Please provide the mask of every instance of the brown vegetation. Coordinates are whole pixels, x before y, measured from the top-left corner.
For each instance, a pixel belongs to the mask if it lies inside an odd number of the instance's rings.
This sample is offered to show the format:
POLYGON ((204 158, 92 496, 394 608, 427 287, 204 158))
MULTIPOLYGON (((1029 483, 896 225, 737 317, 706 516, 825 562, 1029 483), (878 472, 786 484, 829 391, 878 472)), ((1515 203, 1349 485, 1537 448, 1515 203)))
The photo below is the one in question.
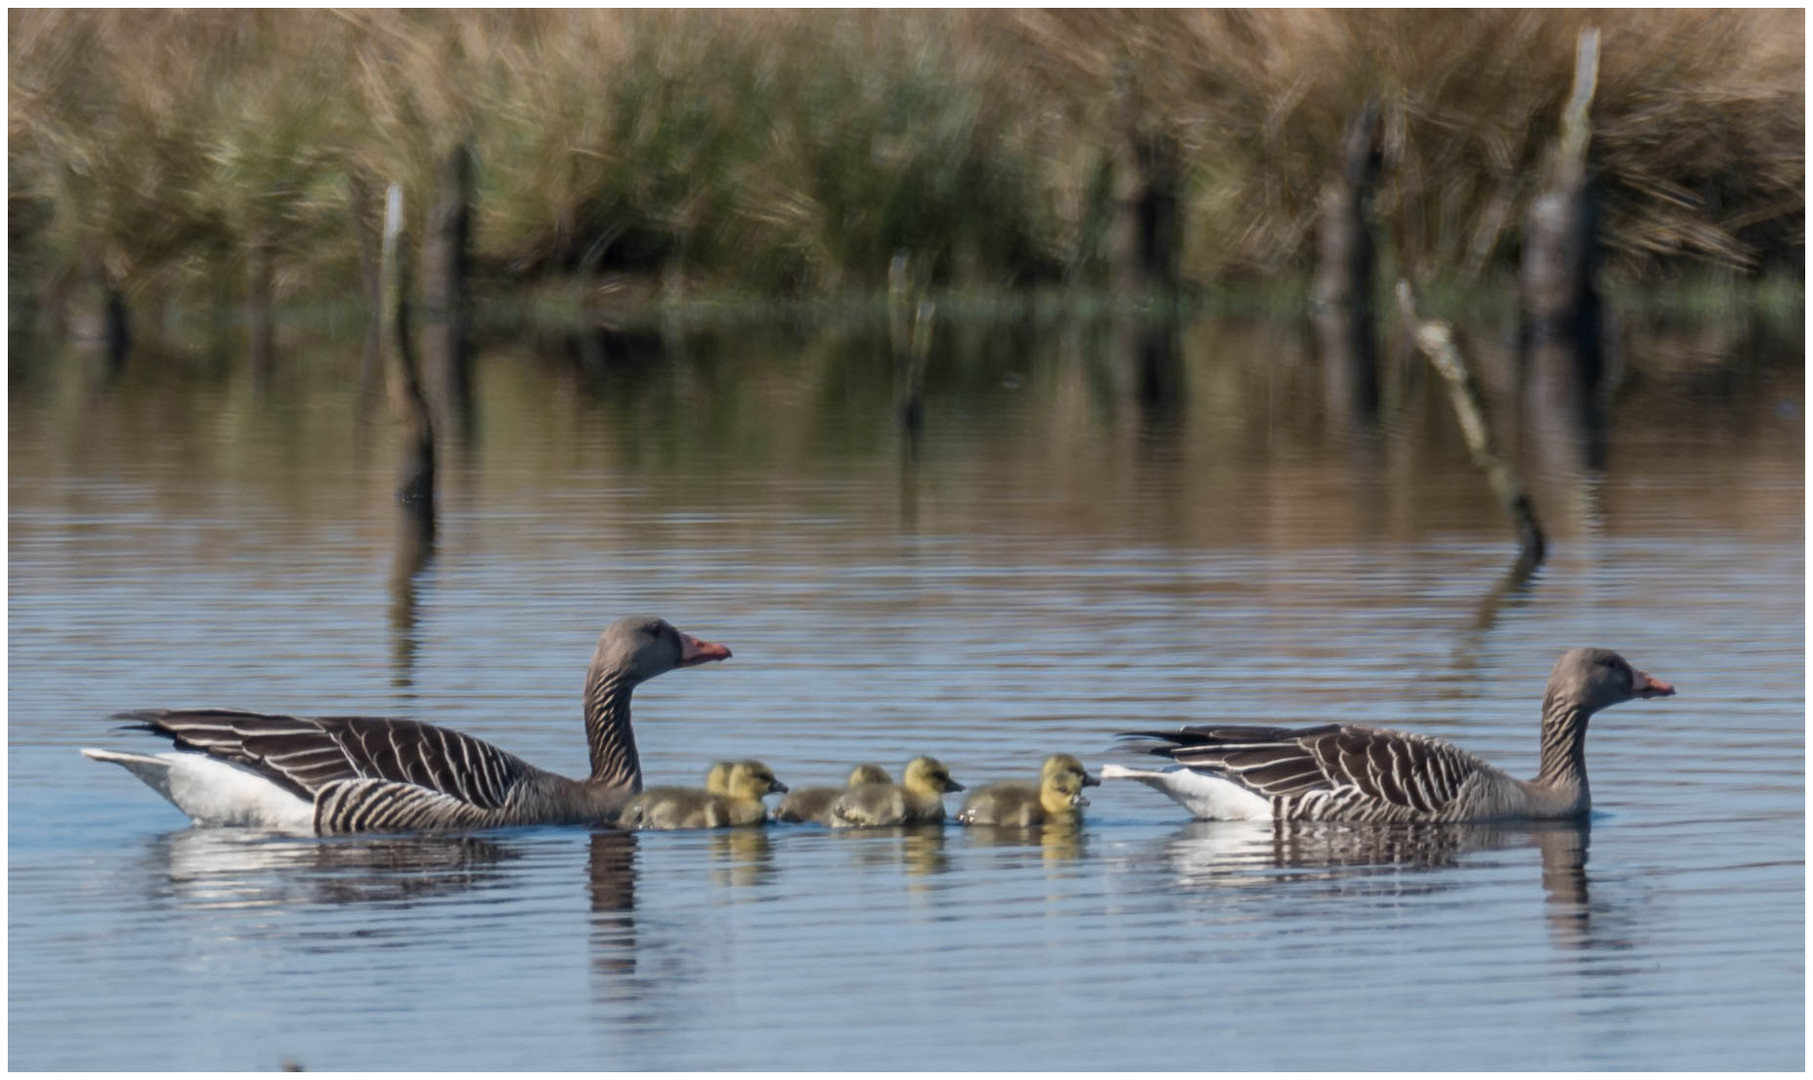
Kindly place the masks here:
POLYGON ((696 284, 792 295, 881 286, 894 252, 913 251, 942 285, 1095 284, 1105 272, 1118 92, 1180 152, 1181 273, 1195 283, 1304 267, 1311 253, 1319 192, 1338 167, 1342 127, 1368 96, 1380 100, 1384 161, 1374 210, 1388 255, 1404 270, 1470 278, 1508 265, 1556 135, 1581 27, 1604 28, 1594 147, 1611 265, 1629 275, 1697 262, 1745 270, 1799 262, 1804 244, 1804 14, 1793 11, 1091 11, 1027 12, 245 11, 13 10, 9 16, 9 250, 22 288, 76 275, 169 294, 216 295, 254 252, 276 252, 278 291, 351 290, 358 277, 357 190, 401 181, 414 208, 432 205, 436 161, 467 136, 476 152, 475 255, 480 272, 507 280, 631 271, 672 290, 696 284))

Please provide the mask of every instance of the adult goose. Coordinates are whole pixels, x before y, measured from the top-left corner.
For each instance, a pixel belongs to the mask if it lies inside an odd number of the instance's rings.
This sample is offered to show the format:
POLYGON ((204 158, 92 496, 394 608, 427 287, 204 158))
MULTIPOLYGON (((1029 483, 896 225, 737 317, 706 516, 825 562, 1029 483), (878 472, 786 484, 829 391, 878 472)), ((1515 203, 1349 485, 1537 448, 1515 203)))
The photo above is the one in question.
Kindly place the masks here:
POLYGON ((1128 732, 1121 737, 1162 741, 1146 749, 1180 764, 1169 770, 1145 770, 1106 765, 1103 779, 1133 779, 1161 791, 1203 819, 1393 822, 1461 822, 1582 817, 1591 809, 1583 746, 1589 718, 1597 711, 1632 699, 1671 696, 1675 688, 1632 667, 1621 655, 1605 649, 1582 648, 1564 653, 1551 673, 1542 711, 1540 772, 1532 780, 1519 780, 1445 741, 1421 735, 1342 724, 1305 728, 1220 725, 1186 727, 1173 732, 1128 732))
POLYGON ((299 717, 220 709, 132 711, 114 717, 173 740, 176 750, 149 755, 84 748, 85 757, 122 764, 202 826, 234 825, 319 834, 609 822, 642 787, 642 773, 629 717, 631 696, 637 684, 672 670, 730 658, 730 649, 686 635, 660 618, 636 617, 616 621, 601 634, 585 683, 584 716, 592 771, 587 779, 575 780, 542 770, 479 739, 416 721, 359 716, 299 717))

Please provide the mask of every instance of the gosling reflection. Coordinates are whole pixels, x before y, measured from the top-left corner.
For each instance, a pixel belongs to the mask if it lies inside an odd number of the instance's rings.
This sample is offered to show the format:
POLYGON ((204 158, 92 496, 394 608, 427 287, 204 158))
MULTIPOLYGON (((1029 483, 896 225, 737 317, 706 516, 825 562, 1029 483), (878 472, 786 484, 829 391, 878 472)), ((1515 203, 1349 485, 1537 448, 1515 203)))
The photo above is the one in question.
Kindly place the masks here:
POLYGON ((744 888, 760 885, 770 880, 774 873, 772 840, 765 829, 744 828, 715 831, 707 835, 708 851, 711 862, 710 879, 714 886, 744 888))
POLYGON ((276 906, 299 904, 411 905, 427 900, 506 882, 505 866, 522 854, 489 839, 475 836, 433 835, 381 838, 305 839, 232 829, 190 829, 154 838, 146 859, 162 866, 173 894, 188 902, 207 907, 276 906))
POLYGON ((1282 881, 1332 883, 1344 897, 1357 893, 1401 897, 1442 891, 1458 884, 1453 878, 1417 878, 1404 873, 1458 868, 1470 855, 1535 846, 1540 856, 1546 918, 1556 946, 1573 949, 1595 945, 1586 866, 1591 826, 1584 822, 1548 822, 1511 825, 1441 824, 1366 825, 1350 823, 1193 821, 1163 842, 1162 855, 1178 886, 1189 889, 1273 885, 1282 881))
POLYGON ((1079 823, 1059 820, 1036 826, 976 825, 967 828, 963 833, 976 847, 1014 849, 1039 849, 1045 864, 1055 865, 1077 861, 1084 854, 1087 833, 1079 823))
POLYGON ((835 841, 851 844, 852 861, 858 866, 871 867, 900 864, 909 876, 921 877, 941 874, 949 869, 949 860, 945 848, 945 828, 941 825, 918 825, 914 826, 887 826, 856 830, 832 830, 827 835, 835 841))

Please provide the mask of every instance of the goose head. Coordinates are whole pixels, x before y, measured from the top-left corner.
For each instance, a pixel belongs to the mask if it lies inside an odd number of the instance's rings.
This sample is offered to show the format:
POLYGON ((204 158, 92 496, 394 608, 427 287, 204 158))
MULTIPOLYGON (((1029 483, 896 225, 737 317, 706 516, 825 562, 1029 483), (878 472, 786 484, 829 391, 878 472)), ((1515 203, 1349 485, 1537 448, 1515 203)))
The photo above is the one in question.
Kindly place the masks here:
POLYGON ((857 765, 851 772, 847 781, 847 787, 854 787, 864 784, 891 784, 892 780, 890 775, 879 766, 874 764, 865 763, 857 765))
POLYGON ((789 790, 788 786, 778 780, 769 766, 761 761, 748 760, 731 763, 724 781, 724 794, 737 798, 759 801, 768 793, 784 793, 789 790))
POLYGON ((1054 754, 1045 759, 1041 772, 1041 782, 1056 775, 1065 774, 1072 774, 1078 777, 1081 786, 1099 786, 1101 782, 1099 777, 1088 774, 1084 766, 1078 758, 1068 754, 1054 754))
POLYGON ((1546 695, 1545 712, 1567 707, 1588 714, 1632 699, 1672 696, 1675 692, 1673 685, 1655 678, 1635 668, 1616 652, 1600 648, 1576 648, 1562 655, 1552 670, 1546 695))
POLYGON ((613 671, 632 684, 639 683, 678 668, 695 666, 732 657, 728 647, 701 640, 678 630, 665 620, 657 617, 634 616, 617 620, 606 628, 600 637, 593 661, 593 668, 613 671))
POLYGON ((947 768, 933 757, 921 756, 911 760, 906 767, 902 786, 918 791, 940 794, 965 790, 963 785, 956 783, 951 777, 947 768))

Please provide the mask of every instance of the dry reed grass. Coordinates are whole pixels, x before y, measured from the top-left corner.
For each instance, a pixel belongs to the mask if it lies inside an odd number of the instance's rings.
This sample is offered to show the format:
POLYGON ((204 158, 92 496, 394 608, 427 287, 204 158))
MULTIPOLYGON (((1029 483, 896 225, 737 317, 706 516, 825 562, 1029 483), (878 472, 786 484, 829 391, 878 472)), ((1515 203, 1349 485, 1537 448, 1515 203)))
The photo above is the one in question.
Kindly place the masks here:
POLYGON ((418 213, 429 199, 437 154, 468 136, 479 160, 476 242, 481 269, 509 280, 626 270, 680 284, 819 293, 880 284, 893 251, 920 252, 942 281, 958 285, 1100 280, 1118 85, 1183 154, 1184 272, 1195 281, 1302 268, 1343 123, 1370 94, 1383 103, 1386 167, 1376 211, 1391 255, 1408 270, 1479 276, 1514 258, 1524 208, 1540 185, 1571 77, 1574 35, 1587 24, 1604 28, 1595 148, 1614 267, 1641 274, 1695 262, 1742 269, 1799 261, 1804 244, 1804 15, 1790 11, 637 12, 633 11, 13 11, 9 13, 9 240, 16 280, 100 272, 135 289, 182 288, 218 275, 255 243, 280 251, 283 289, 336 288, 354 280, 353 182, 401 181, 418 213))

